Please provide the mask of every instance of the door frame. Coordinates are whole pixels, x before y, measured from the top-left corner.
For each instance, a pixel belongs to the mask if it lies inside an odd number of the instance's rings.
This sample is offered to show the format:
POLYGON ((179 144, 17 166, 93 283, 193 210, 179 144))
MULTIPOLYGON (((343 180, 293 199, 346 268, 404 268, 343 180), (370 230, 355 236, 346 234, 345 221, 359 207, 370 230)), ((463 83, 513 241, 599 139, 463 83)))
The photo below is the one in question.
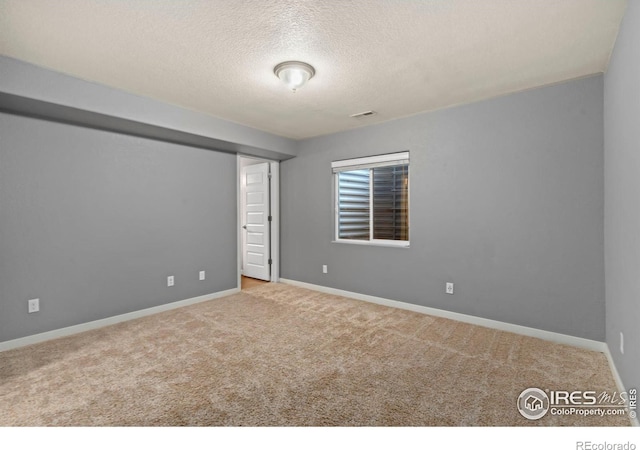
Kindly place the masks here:
POLYGON ((271 180, 270 191, 270 213, 272 217, 270 237, 270 255, 272 262, 270 274, 270 282, 279 282, 280 274, 280 181, 279 161, 250 156, 248 155, 237 154, 237 258, 237 288, 241 288, 242 261, 243 257, 242 240, 242 194, 242 185, 241 170, 243 160, 252 160, 258 163, 263 162, 270 163, 271 180))

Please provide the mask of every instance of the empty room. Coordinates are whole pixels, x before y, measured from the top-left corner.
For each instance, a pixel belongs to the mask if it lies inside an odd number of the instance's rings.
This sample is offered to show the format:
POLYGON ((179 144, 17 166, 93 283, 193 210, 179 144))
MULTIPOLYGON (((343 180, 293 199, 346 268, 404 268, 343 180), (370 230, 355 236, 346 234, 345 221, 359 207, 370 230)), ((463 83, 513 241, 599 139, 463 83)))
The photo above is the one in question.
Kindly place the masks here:
POLYGON ((196 1, 0 0, 0 427, 224 427, 637 427, 636 389, 640 384, 640 208, 640 2, 633 0, 510 0, 196 1))

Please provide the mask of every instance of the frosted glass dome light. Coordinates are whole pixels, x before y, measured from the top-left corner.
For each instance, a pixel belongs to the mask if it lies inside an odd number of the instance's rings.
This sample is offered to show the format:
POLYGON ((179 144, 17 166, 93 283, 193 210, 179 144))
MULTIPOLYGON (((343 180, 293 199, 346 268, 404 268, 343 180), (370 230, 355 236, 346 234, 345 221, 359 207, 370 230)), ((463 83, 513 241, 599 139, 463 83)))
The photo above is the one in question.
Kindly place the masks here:
POLYGON ((294 93, 315 75, 315 69, 307 63, 295 61, 286 61, 288 62, 283 62, 274 67, 274 74, 283 81, 294 93))

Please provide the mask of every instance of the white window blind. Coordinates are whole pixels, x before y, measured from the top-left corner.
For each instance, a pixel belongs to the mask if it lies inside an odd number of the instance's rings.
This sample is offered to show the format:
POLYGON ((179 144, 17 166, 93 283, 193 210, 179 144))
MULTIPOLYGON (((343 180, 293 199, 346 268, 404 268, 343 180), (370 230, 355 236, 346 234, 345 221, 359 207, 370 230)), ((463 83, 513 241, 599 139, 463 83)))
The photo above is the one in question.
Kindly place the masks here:
POLYGON ((395 165, 409 165, 409 152, 399 152, 396 153, 374 156, 351 159, 336 161, 332 162, 331 166, 333 173, 344 171, 355 170, 359 169, 395 165))
POLYGON ((408 193, 409 183, 409 151, 391 154, 332 162, 332 169, 335 180, 336 202, 335 208, 336 222, 336 240, 341 241, 350 241, 379 243, 390 242, 407 245, 409 238, 409 197, 408 193))

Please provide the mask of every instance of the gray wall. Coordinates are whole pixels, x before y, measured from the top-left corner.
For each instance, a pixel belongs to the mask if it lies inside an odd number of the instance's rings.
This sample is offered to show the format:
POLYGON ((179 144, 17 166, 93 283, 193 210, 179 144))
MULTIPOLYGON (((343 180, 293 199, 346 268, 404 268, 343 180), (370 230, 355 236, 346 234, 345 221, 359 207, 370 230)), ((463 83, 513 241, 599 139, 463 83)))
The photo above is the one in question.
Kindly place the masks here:
POLYGON ((603 341, 605 337, 603 210, 604 194, 603 165, 603 76, 597 76, 561 84, 301 142, 298 157, 282 163, 282 277, 412 303, 603 341), (332 243, 333 233, 332 190, 330 168, 331 160, 401 151, 411 150, 410 208, 411 244, 410 249, 374 247, 332 243), (455 282, 455 296, 444 294, 446 280, 455 282), (328 264, 328 274, 322 275, 321 264, 328 264))
POLYGON ((237 287, 236 206, 236 159, 234 155, 4 114, 0 115, 0 342, 232 288, 237 287), (27 315, 27 299, 38 297, 41 301, 41 312, 27 315), (166 276, 176 275, 176 286, 166 288, 166 276), (198 282, 198 270, 207 270, 207 280, 198 282))
MULTIPOLYGON (((218 142, 219 148, 278 160, 293 157, 296 153, 296 141, 198 112, 83 80, 8 57, 0 55, 0 93, 21 97, 34 101, 100 114, 107 129, 117 128, 122 121, 129 121, 129 130, 139 128, 142 136, 150 132, 144 128, 153 127, 161 131, 156 133, 171 136, 172 131, 179 135, 184 133, 202 140, 213 140, 218 142)), ((7 107, 0 96, 0 110, 7 107)), ((32 106, 18 105, 20 109, 32 109, 32 106)), ((72 115, 64 111, 55 112, 59 115, 72 115)), ((46 112, 41 109, 38 113, 46 112)))
POLYGON ((605 140, 605 249, 606 274, 607 342, 621 377, 627 388, 640 387, 640 156, 640 2, 630 0, 605 80, 604 126, 605 140), (625 354, 620 353, 620 331, 625 335, 625 354))

